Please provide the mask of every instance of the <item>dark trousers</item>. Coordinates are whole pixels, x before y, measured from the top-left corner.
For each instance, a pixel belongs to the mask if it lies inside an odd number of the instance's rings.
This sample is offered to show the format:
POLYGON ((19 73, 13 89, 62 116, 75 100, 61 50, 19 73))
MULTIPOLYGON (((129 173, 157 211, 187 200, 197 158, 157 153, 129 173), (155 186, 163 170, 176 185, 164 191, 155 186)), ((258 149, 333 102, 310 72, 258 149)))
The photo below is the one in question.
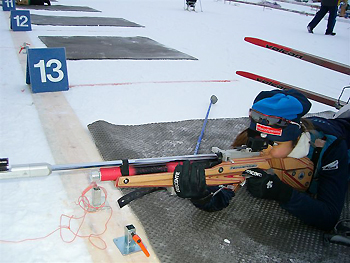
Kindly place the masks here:
POLYGON ((331 33, 332 33, 336 22, 336 19, 338 7, 336 6, 325 6, 321 5, 321 7, 319 11, 318 11, 313 19, 309 24, 309 25, 311 29, 314 29, 327 13, 328 12, 329 12, 329 16, 327 25, 326 34, 331 33))

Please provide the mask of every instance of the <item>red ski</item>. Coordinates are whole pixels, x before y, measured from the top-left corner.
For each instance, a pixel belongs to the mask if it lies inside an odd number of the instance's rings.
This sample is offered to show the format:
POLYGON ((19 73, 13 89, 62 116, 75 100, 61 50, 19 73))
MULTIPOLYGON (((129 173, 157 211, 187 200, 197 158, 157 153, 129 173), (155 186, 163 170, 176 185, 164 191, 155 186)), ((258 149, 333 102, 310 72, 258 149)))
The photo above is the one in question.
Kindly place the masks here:
POLYGON ((284 54, 318 65, 329 69, 349 75, 350 75, 350 66, 320 57, 300 51, 287 47, 270 42, 261 39, 250 37, 245 37, 244 40, 250 43, 284 54))
POLYGON ((342 107, 342 106, 346 104, 346 102, 342 101, 323 95, 297 87, 287 84, 271 79, 251 73, 243 71, 236 71, 236 74, 257 81, 283 90, 294 89, 299 91, 305 95, 306 97, 310 99, 324 104, 330 106, 334 107, 338 109, 342 107))

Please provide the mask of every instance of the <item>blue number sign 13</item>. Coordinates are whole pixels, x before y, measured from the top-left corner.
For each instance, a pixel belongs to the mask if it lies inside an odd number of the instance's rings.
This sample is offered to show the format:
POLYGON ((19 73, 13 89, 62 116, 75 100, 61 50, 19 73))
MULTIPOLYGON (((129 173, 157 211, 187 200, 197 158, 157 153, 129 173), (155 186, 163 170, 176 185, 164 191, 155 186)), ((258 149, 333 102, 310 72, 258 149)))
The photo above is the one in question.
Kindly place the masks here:
POLYGON ((66 61, 65 48, 37 48, 33 49, 28 49, 27 62, 26 83, 31 85, 33 93, 45 92, 64 91, 69 89, 67 68, 66 61))

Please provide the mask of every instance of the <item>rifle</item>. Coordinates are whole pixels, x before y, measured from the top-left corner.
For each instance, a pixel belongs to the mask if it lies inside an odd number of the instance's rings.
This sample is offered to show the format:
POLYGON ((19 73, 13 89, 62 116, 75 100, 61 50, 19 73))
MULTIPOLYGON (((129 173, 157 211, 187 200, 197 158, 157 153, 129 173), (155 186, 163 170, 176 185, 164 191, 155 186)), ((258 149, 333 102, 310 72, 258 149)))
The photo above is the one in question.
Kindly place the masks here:
MULTIPOLYGON (((242 174, 245 170, 253 168, 259 168, 265 170, 272 169, 275 174, 284 182, 290 185, 294 188, 300 191, 306 191, 310 184, 313 173, 313 163, 306 157, 299 159, 287 157, 288 158, 273 158, 271 159, 260 156, 260 153, 254 152, 250 152, 245 149, 222 150, 214 146, 212 150, 216 155, 220 163, 210 166, 205 169, 206 183, 209 186, 224 185, 234 185, 236 187, 244 184, 246 179, 242 174)), ((111 180, 115 181, 115 186, 123 188, 154 187, 173 187, 173 171, 178 163, 166 166, 166 171, 155 173, 146 173, 140 174, 124 175, 120 168, 100 168, 98 172, 93 173, 93 178, 98 178, 99 181, 111 180)))
POLYGON ((247 180, 242 174, 246 169, 257 168, 268 170, 272 169, 275 174, 283 181, 299 191, 306 191, 310 184, 313 173, 313 163, 306 157, 300 159, 290 158, 274 158, 270 159, 260 156, 260 152, 253 152, 250 148, 242 146, 229 150, 222 150, 216 147, 211 148, 213 153, 167 157, 138 159, 121 160, 92 163, 57 165, 52 165, 45 163, 18 165, 9 166, 8 158, 0 159, 0 179, 5 179, 31 177, 47 176, 54 172, 85 169, 91 170, 91 181, 115 181, 115 186, 122 188, 173 187, 173 172, 176 166, 186 160, 193 162, 203 162, 205 166, 206 183, 210 186, 219 185, 233 185, 235 190, 247 180))

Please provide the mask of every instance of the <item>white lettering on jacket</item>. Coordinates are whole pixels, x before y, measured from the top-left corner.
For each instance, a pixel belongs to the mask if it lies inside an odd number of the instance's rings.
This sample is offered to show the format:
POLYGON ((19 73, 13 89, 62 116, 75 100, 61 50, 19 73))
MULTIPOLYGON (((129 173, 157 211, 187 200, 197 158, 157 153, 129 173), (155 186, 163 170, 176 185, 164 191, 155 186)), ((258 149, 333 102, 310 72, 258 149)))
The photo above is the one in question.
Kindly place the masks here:
POLYGON ((322 167, 322 170, 337 170, 338 168, 338 162, 339 164, 338 160, 336 160, 322 167))

